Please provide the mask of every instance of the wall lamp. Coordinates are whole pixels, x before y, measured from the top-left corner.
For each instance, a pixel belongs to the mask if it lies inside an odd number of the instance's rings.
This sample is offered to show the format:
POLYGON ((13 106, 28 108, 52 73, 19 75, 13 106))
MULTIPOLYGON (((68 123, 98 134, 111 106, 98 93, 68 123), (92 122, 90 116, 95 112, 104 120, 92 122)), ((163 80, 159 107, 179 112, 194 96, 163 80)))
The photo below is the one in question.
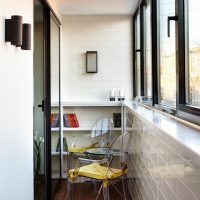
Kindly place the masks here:
POLYGON ((87 51, 86 54, 86 72, 89 73, 97 73, 98 71, 98 62, 97 51, 87 51))
POLYGON ((5 42, 11 42, 11 45, 15 45, 17 47, 21 47, 21 49, 26 50, 31 50, 31 24, 22 24, 22 16, 14 15, 10 17, 12 18, 10 19, 5 19, 5 42))

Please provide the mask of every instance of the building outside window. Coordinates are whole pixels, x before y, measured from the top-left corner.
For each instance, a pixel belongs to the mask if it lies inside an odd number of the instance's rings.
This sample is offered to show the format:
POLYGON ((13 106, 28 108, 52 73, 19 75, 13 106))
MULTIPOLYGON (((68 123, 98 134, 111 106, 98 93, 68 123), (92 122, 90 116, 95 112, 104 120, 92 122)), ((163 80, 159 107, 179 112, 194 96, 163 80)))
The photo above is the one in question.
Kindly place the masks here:
POLYGON ((146 97, 151 98, 152 96, 152 48, 151 35, 152 37, 151 30, 151 1, 148 1, 148 2, 144 9, 144 26, 145 42, 144 46, 145 50, 145 55, 144 53, 145 61, 144 65, 145 71, 144 77, 145 85, 145 96, 148 96, 146 97))
POLYGON ((187 86, 188 92, 188 97, 187 95, 188 103, 189 105, 196 106, 200 107, 200 30, 198 27, 198 21, 200 18, 200 1, 198 0, 188 0, 188 6, 187 4, 188 12, 188 18, 186 18, 187 22, 187 29, 189 29, 185 32, 189 34, 187 35, 186 50, 187 48, 186 57, 186 62, 188 66, 187 73, 186 74, 187 78, 186 79, 188 87, 187 86))
POLYGON ((159 75, 160 81, 159 86, 160 84, 159 93, 160 93, 159 97, 160 103, 169 106, 175 107, 176 105, 176 49, 175 44, 176 46, 175 35, 175 22, 173 21, 170 22, 170 37, 168 37, 168 29, 167 23, 169 15, 170 16, 174 16, 175 14, 175 0, 160 0, 159 7, 159 17, 160 21, 159 26, 159 45, 160 43, 159 50, 159 75))
POLYGON ((139 13, 136 17, 135 24, 135 49, 136 47, 135 52, 136 56, 135 65, 136 66, 135 71, 135 78, 136 82, 135 80, 136 86, 136 96, 141 96, 141 70, 140 53, 140 15, 139 13))

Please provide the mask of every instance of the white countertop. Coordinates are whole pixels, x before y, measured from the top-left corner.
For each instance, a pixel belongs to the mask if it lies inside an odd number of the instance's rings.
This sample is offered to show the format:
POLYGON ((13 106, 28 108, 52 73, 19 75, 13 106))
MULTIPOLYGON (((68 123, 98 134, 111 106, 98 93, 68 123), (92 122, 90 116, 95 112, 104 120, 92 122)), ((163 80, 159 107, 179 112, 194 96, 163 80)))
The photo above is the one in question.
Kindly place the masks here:
POLYGON ((184 155, 188 157, 200 166, 200 127, 198 126, 167 114, 163 114, 159 111, 153 108, 141 105, 141 104, 135 101, 126 101, 122 102, 122 106, 127 106, 137 117, 143 121, 149 126, 158 131, 156 131, 159 135, 161 137, 168 143, 169 143, 173 146, 177 147, 184 155))
MULTIPOLYGON (((68 107, 110 107, 121 106, 121 102, 119 101, 64 101, 66 102, 61 102, 61 106, 68 107)), ((54 102, 52 103, 52 107, 54 107, 58 106, 58 103, 54 102)))

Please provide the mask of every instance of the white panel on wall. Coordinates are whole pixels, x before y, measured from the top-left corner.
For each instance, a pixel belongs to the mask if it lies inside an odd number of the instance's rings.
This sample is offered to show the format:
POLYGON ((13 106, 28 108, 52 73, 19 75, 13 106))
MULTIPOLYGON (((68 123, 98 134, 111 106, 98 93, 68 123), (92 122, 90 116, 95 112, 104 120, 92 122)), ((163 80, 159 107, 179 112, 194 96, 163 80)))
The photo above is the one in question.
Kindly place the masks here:
POLYGON ((0 53, 1 57, 0 66, 0 91, 1 95, 0 102, 1 107, 0 122, 1 125, 0 140, 0 199, 5 200, 33 200, 33 54, 32 50, 28 51, 22 50, 4 42, 4 19, 9 18, 13 15, 23 15, 23 22, 33 24, 33 0, 18 0, 13 7, 13 0, 0 0, 1 9, 0 10, 0 53))
POLYGON ((62 101, 75 100, 109 100, 109 89, 114 88, 117 90, 124 88, 126 99, 132 99, 132 17, 130 16, 115 15, 105 16, 70 16, 63 16, 62 31, 62 62, 61 77, 62 101), (86 51, 98 51, 98 74, 86 74, 86 51))

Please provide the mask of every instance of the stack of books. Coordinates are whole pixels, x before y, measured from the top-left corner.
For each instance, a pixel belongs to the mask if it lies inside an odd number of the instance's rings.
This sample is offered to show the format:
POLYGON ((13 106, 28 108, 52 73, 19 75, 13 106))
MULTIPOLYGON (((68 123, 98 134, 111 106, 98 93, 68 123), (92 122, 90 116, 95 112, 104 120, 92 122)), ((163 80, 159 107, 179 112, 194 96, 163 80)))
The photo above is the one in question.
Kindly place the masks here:
POLYGON ((59 114, 55 113, 51 113, 51 128, 54 128, 59 127, 59 122, 60 124, 59 119, 59 114))
POLYGON ((64 123, 64 127, 74 128, 79 127, 79 124, 76 114, 72 114, 71 113, 67 114, 64 114, 63 117, 64 123))

